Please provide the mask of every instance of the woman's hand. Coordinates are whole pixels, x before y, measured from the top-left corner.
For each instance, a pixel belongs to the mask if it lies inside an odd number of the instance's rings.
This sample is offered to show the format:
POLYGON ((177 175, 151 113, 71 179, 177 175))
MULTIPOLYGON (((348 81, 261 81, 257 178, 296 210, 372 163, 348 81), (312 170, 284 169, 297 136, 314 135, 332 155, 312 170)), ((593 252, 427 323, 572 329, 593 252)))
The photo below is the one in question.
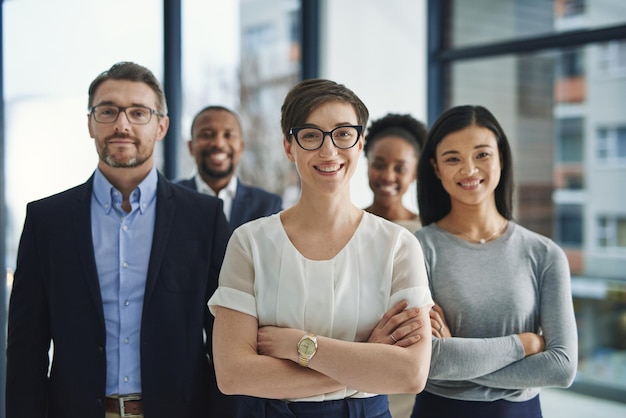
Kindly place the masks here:
POLYGON ((420 340, 420 336, 416 332, 423 326, 423 322, 418 318, 420 312, 420 308, 413 308, 407 309, 408 303, 405 301, 400 301, 388 311, 383 316, 371 333, 368 339, 367 343, 379 343, 407 347, 412 345, 420 340))
POLYGON ((518 335, 523 346, 525 353, 525 357, 532 355, 537 354, 545 350, 545 341, 544 337, 538 334, 530 332, 525 332, 518 335))
POLYGON ((452 337, 450 330, 446 322, 444 313, 442 308, 437 304, 435 304, 429 313, 431 322, 432 332, 433 336, 440 338, 445 338, 452 337))
POLYGON ((297 362, 297 352, 296 347, 299 340, 305 333, 304 331, 290 328, 284 328, 273 326, 259 327, 257 333, 257 354, 264 355, 280 359, 285 359, 297 362))

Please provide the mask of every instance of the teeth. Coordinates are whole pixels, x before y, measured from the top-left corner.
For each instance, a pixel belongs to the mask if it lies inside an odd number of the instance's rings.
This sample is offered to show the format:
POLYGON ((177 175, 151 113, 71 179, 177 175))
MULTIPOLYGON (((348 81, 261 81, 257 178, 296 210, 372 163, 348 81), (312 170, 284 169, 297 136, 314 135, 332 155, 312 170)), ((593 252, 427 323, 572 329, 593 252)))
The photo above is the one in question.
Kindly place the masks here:
POLYGON ((379 189, 384 192, 389 193, 393 193, 396 191, 396 187, 392 185, 388 185, 390 186, 380 186, 379 189))
POLYGON ((479 185, 480 184, 480 180, 472 180, 474 181, 465 182, 461 182, 461 185, 464 187, 474 187, 479 185))
POLYGON ((215 153, 210 155, 210 159, 213 161, 220 162, 226 160, 228 157, 226 153, 215 153))
POLYGON ((317 169, 323 172, 330 172, 337 171, 340 167, 340 165, 329 165, 325 166, 318 166, 317 169))

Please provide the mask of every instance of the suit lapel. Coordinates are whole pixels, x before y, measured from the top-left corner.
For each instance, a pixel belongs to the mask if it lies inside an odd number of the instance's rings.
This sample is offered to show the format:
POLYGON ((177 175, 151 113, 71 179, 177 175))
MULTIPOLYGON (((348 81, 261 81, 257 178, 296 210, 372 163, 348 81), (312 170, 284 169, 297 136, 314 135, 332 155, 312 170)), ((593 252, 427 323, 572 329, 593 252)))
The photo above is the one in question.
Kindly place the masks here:
POLYGON ((105 325, 104 318, 103 306, 94 252, 91 225, 91 196, 93 188, 93 175, 84 185, 79 187, 77 196, 78 204, 72 205, 74 232, 80 259, 83 267, 85 280, 94 304, 96 310, 103 326, 105 325))
POLYGON ((161 266, 161 260, 163 260, 166 247, 171 230, 171 226, 175 211, 175 205, 172 199, 171 192, 171 188, 167 180, 159 173, 157 187, 156 213, 154 229, 153 239, 148 268, 144 301, 144 307, 146 307, 154 289, 161 266))
POLYGON ((244 218, 247 207, 247 203, 249 192, 249 188, 240 182, 238 182, 235 197, 232 202, 231 214, 229 223, 234 226, 242 223, 244 218))

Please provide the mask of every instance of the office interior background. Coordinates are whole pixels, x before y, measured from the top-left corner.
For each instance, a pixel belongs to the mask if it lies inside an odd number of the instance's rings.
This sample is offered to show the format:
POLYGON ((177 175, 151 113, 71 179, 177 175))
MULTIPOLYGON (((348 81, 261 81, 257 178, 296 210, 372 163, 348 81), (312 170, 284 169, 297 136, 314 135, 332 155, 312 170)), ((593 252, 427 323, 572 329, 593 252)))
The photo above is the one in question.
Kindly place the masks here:
MULTIPOLYGON (((626 403, 626 103, 626 2, 620 0, 243 0, 219 1, 181 0, 181 42, 179 122, 158 150, 157 162, 170 178, 189 177, 195 168, 186 147, 192 115, 207 104, 222 104, 241 114, 246 146, 239 173, 243 180, 283 195, 286 205, 298 198, 297 176, 283 154, 279 124, 281 103, 288 90, 303 77, 325 77, 348 85, 363 99, 375 119, 389 112, 409 113, 429 124, 446 108, 462 104, 482 104, 494 112, 512 141, 516 178, 515 219, 521 224, 553 239, 566 250, 572 273, 572 288, 579 333, 579 371, 571 390, 626 403)), ((96 75, 120 60, 134 61, 151 68, 162 81, 165 70, 164 23, 167 0, 88 2, 77 0, 3 0, 2 5, 3 116, 2 123, 4 258, 7 274, 6 300, 10 293, 12 274, 27 202, 61 191, 86 180, 95 168, 97 157, 87 130, 87 86, 96 75)), ((371 200, 363 159, 352 183, 353 202, 364 208, 371 200)), ((417 210, 415 190, 405 196, 408 205, 417 210)))

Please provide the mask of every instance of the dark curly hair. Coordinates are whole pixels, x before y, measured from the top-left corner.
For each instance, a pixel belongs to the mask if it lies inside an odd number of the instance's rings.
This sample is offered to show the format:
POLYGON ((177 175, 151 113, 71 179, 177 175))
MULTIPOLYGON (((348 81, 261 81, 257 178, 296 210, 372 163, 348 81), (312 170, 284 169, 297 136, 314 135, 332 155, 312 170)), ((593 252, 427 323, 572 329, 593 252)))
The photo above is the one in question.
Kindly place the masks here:
POLYGON ((417 158, 419 158, 427 133, 427 129, 425 125, 413 117, 409 114, 401 114, 389 113, 383 117, 372 121, 364 138, 364 151, 366 156, 368 156, 369 151, 377 140, 384 137, 392 135, 401 137, 411 145, 413 146, 417 158))

